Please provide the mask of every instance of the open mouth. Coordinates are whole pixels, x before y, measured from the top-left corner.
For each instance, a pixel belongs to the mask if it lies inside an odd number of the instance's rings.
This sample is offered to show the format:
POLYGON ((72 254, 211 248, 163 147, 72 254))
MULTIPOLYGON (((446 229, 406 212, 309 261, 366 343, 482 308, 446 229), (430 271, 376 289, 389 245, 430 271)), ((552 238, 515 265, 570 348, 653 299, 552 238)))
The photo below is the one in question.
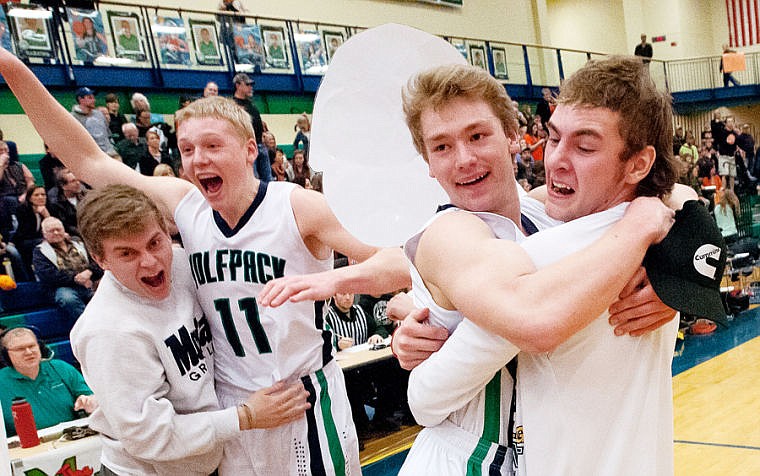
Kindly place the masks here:
POLYGON ((165 273, 163 270, 153 276, 143 277, 141 279, 142 282, 151 287, 156 288, 160 287, 164 284, 165 280, 165 273))
POLYGON ((553 181, 552 182, 551 187, 552 191, 558 194, 563 195, 569 195, 575 192, 573 188, 568 185, 553 181))
POLYGON ((216 176, 211 176, 213 177, 199 178, 199 183, 203 188, 205 192, 210 193, 214 193, 218 191, 221 187, 223 182, 220 176, 216 176))
POLYGON ((490 175, 490 172, 486 172, 486 173, 473 179, 463 182, 457 182, 456 185, 459 186, 469 186, 477 184, 481 182, 490 175))

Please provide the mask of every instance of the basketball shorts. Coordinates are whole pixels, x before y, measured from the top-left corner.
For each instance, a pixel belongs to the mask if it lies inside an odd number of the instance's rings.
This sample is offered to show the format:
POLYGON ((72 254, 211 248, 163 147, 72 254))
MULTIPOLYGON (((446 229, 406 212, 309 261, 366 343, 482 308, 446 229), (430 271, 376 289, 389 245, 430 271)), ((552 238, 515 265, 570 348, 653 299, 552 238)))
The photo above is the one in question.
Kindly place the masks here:
POLYGON ((512 448, 486 441, 446 420, 438 426, 424 428, 417 437, 400 471, 399 476, 439 475, 441 476, 486 475, 514 476, 514 454, 512 448))
MULTIPOLYGON (((218 471, 221 476, 244 475, 270 476, 275 475, 302 476, 319 474, 339 476, 361 476, 358 440, 348 401, 343 374, 334 359, 320 370, 301 378, 305 388, 309 393, 310 408, 305 417, 289 424, 270 429, 257 429, 241 432, 240 436, 225 443, 224 455, 218 471)), ((237 389, 216 388, 220 404, 224 408, 237 405, 248 397, 237 389)))

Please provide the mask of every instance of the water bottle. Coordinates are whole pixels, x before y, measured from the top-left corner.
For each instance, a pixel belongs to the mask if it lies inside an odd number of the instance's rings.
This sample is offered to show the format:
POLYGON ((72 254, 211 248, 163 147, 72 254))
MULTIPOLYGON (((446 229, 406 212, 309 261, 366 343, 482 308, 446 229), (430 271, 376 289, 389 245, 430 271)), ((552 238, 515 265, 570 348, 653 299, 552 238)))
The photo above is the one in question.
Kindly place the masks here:
POLYGON ((9 258, 5 257, 2 261, 2 265, 4 269, 6 274, 10 277, 15 280, 15 277, 13 271, 11 262, 9 258))
POLYGON ((17 397, 13 399, 11 409, 14 423, 20 442, 22 448, 27 448, 36 446, 40 444, 34 417, 31 406, 24 398, 17 397))

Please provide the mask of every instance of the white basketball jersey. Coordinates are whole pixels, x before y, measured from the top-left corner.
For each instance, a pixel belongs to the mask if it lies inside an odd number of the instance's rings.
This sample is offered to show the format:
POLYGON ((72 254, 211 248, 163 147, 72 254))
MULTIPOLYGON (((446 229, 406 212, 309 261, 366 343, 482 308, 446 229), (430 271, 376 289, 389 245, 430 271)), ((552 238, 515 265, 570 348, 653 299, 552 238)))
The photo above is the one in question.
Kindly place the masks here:
MULTIPOLYGON (((475 435, 496 443, 507 445, 508 434, 509 413, 514 382, 507 369, 503 368, 486 387, 482 388, 473 399, 454 403, 445 401, 446 409, 458 408, 447 417, 451 423, 475 435)), ((413 264, 420 238, 428 226, 440 216, 451 211, 462 211, 455 208, 450 208, 438 214, 424 226, 422 231, 410 238, 403 247, 410 262, 410 270, 413 285, 411 294, 418 308, 426 307, 430 310, 429 319, 431 325, 447 328, 451 334, 465 318, 459 311, 442 308, 434 300, 413 264)), ((490 213, 472 213, 482 219, 491 229, 497 238, 515 241, 524 239, 522 232, 512 221, 502 216, 490 213)), ((416 378, 417 369, 411 374, 410 387, 418 382, 423 389, 425 383, 416 378)), ((427 407, 424 411, 434 413, 436 409, 427 407)), ((410 388, 410 396, 418 389, 410 388)), ((447 375, 440 375, 439 379, 447 379, 447 375)), ((514 356, 519 350, 514 347, 514 356)), ((438 366, 438 361, 429 363, 438 366)), ((477 366, 477 360, 470 365, 477 366)), ((425 368, 426 362, 419 367, 425 368)), ((417 400, 410 398, 410 403, 417 400)), ((433 400, 429 400, 428 405, 432 404, 433 400)))
MULTIPOLYGON (((523 425, 524 447, 517 447, 520 475, 667 475, 673 473, 672 391, 671 364, 678 320, 640 337, 615 336, 606 312, 552 352, 539 354, 520 353, 518 359, 518 413, 523 425)), ((597 239, 624 214, 627 204, 621 204, 615 208, 579 219, 526 238, 521 244, 539 269, 587 246, 597 239)), ((546 290, 548 299, 562 289, 546 290)))
POLYGON ((187 251, 200 302, 210 322, 214 338, 217 390, 238 390, 243 394, 269 386, 279 380, 306 375, 321 368, 333 358, 328 332, 323 331, 321 303, 310 301, 295 303, 288 302, 277 308, 262 307, 257 304, 256 297, 268 280, 287 275, 309 274, 332 269, 332 259, 321 260, 315 259, 302 241, 291 206, 290 195, 296 185, 283 182, 261 183, 256 198, 235 229, 230 229, 195 188, 184 197, 175 210, 175 220, 187 251))

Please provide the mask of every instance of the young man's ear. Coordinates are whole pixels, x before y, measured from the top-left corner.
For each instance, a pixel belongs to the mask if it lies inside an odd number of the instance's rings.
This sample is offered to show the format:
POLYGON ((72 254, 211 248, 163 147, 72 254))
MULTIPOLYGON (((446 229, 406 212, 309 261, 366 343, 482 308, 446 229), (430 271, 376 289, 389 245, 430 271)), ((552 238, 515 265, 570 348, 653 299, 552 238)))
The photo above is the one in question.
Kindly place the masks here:
POLYGON ((627 164, 625 182, 631 184, 636 184, 642 181, 649 173, 653 165, 656 158, 656 149, 652 146, 646 146, 645 148, 635 154, 628 160, 627 164))

